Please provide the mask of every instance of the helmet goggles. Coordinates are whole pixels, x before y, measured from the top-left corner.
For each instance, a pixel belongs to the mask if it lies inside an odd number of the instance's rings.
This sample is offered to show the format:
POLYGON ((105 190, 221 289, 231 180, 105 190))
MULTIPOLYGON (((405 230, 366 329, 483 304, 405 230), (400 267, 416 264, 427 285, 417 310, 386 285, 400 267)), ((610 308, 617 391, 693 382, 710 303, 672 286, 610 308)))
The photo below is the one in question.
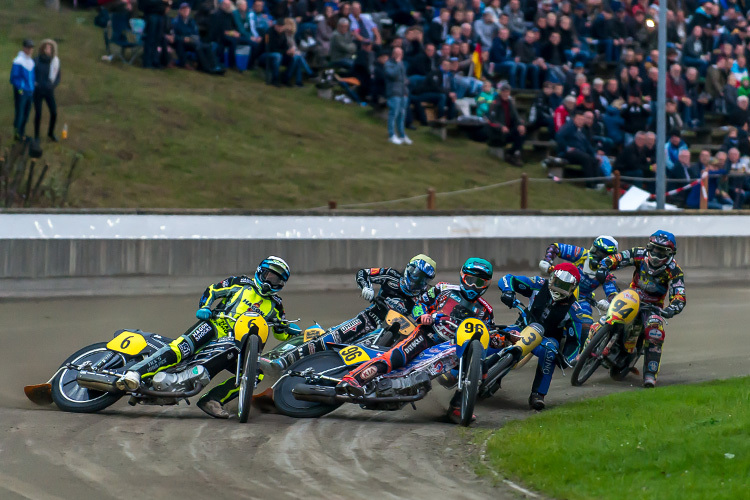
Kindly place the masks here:
POLYGON ((410 263, 406 268, 404 275, 406 284, 408 289, 414 292, 423 290, 427 286, 434 276, 434 270, 431 275, 421 269, 414 263, 410 263))
POLYGON ((476 289, 483 289, 488 287, 491 283, 491 279, 487 279, 465 273, 461 273, 461 279, 464 284, 468 286, 472 287, 476 289))
POLYGON ((260 274, 261 281, 270 285, 272 289, 279 290, 283 288, 286 282, 283 277, 278 274, 270 269, 263 269, 260 274))
POLYGON ((556 271, 549 283, 549 288, 554 300, 560 300, 568 297, 573 294, 578 284, 577 279, 570 273, 566 271, 556 271))
POLYGON ((650 242, 647 246, 647 251, 649 262, 652 266, 657 267, 661 266, 666 264, 673 255, 673 250, 666 246, 659 245, 655 243, 650 242))

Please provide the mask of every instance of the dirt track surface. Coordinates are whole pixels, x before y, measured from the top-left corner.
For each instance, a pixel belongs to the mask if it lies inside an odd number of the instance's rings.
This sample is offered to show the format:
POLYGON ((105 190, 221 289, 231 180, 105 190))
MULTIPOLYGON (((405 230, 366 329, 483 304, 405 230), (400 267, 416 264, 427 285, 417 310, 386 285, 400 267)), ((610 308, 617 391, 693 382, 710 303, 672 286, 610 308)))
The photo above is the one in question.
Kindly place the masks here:
MULTIPOLYGON (((191 323, 198 296, 61 299, 1 302, 0 360, 0 499, 141 498, 221 499, 226 498, 324 498, 329 499, 386 498, 436 499, 517 498, 518 494, 504 485, 474 476, 475 450, 465 443, 470 434, 441 420, 451 394, 439 387, 417 404, 417 412, 407 407, 398 412, 370 412, 347 406, 319 420, 296 420, 254 410, 248 425, 210 419, 194 406, 164 407, 131 407, 123 400, 98 415, 63 414, 54 407, 37 407, 24 398, 23 385, 47 381, 62 360, 82 346, 111 338, 114 331, 125 326, 177 337, 191 323)), ((688 307, 682 315, 670 320, 659 383, 663 385, 701 381, 747 374, 750 355, 743 306, 750 301, 748 287, 696 285, 688 287, 688 307)), ((530 416, 526 403, 536 363, 532 363, 505 378, 502 389, 495 397, 478 405, 476 428, 495 428, 510 420, 530 416)), ((289 315, 329 326, 353 316, 364 304, 355 292, 287 293, 284 302, 289 315)), ((639 390, 637 377, 616 384, 601 370, 583 388, 570 387, 569 376, 556 373, 547 399, 549 406, 623 390, 639 390)), ((487 296, 491 303, 501 305, 495 289, 487 296)), ((502 307, 499 320, 512 318, 502 307)))

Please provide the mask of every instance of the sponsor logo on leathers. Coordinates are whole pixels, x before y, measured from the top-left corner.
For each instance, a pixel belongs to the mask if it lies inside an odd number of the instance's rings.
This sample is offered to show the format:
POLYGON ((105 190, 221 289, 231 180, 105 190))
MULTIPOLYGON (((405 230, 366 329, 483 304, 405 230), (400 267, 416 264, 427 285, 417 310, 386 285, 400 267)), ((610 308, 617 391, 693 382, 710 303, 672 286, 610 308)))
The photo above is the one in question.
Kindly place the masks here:
POLYGON ((404 347, 404 352, 405 354, 409 354, 420 344, 424 341, 424 337, 420 334, 411 342, 404 347))
POLYGON ((377 368, 374 366, 369 366, 363 370, 361 375, 363 380, 368 380, 375 376, 377 373, 377 368))
POLYGON ((189 345, 187 341, 183 341, 178 344, 179 349, 182 354, 183 357, 187 357, 191 354, 191 350, 189 345))
POLYGON ((196 343, 198 342, 207 335, 211 334, 212 330, 211 325, 207 323, 201 323, 198 327, 191 332, 192 337, 196 343))

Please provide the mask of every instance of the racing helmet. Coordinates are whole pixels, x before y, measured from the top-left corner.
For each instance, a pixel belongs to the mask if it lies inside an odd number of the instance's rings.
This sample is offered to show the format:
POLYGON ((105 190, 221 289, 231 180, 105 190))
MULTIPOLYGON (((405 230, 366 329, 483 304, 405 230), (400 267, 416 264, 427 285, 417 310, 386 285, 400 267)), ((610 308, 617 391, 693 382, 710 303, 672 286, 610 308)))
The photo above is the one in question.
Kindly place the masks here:
POLYGON ((569 297, 574 294, 580 281, 580 274, 578 269, 574 264, 567 262, 556 265, 552 276, 549 281, 549 289, 553 299, 556 302, 569 297))
POLYGON ((601 235, 595 239, 589 251, 589 261, 591 269, 597 269, 601 261, 608 256, 618 252, 618 242, 614 237, 606 235, 601 235))
POLYGON ((281 258, 274 256, 269 256, 260 263, 257 268, 254 277, 254 281, 260 294, 266 296, 278 293, 283 288, 291 273, 288 264, 281 258))
POLYGON ((483 295, 490 285, 493 274, 493 268, 491 263, 484 259, 478 258, 470 258, 463 264, 460 274, 460 289, 463 296, 467 299, 472 301, 483 295))
POLYGON ((412 258, 406 267, 399 283, 402 292, 410 296, 415 296, 424 291, 435 276, 436 262, 425 254, 418 254, 412 258))
POLYGON ((655 270, 663 267, 669 264, 677 251, 676 240, 673 234, 662 230, 658 230, 650 236, 647 248, 647 257, 646 261, 649 267, 655 270))

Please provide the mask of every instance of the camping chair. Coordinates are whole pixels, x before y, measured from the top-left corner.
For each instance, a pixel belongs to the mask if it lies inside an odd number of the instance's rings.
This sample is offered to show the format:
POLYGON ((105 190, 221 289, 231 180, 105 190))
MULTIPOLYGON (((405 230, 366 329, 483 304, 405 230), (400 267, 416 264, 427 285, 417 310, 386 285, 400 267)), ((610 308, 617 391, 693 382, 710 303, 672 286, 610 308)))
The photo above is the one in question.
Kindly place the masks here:
POLYGON ((104 35, 105 47, 110 60, 116 55, 126 64, 132 64, 141 52, 142 48, 142 42, 141 37, 146 23, 141 19, 128 19, 128 14, 120 13, 113 13, 104 31, 104 35), (111 48, 111 43, 121 48, 118 54, 113 54, 111 48), (126 56, 126 51, 129 51, 129 57, 126 56))

